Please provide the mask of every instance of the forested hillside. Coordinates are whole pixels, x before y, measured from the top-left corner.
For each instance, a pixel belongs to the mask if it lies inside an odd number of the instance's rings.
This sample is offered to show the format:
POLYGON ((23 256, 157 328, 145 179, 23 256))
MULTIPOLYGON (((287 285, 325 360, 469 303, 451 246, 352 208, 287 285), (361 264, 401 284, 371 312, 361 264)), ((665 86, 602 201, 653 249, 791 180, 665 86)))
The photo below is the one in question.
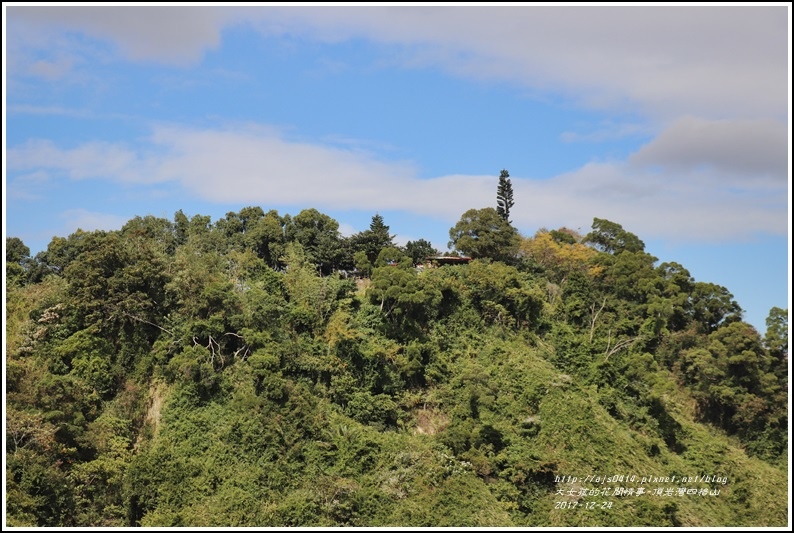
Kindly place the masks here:
POLYGON ((17 237, 6 240, 6 509, 8 526, 786 526, 788 508, 788 311, 772 308, 765 333, 742 321, 740 307, 727 288, 693 278, 682 264, 661 262, 645 252, 642 240, 615 222, 597 218, 587 236, 562 228, 522 237, 509 223, 512 196, 495 209, 472 209, 450 230, 451 246, 472 261, 436 267, 425 258, 439 254, 426 240, 396 246, 382 217, 374 215, 370 229, 343 239, 336 221, 312 208, 291 216, 251 206, 214 222, 208 216, 136 217, 118 231, 79 232, 53 240, 35 258, 17 237))

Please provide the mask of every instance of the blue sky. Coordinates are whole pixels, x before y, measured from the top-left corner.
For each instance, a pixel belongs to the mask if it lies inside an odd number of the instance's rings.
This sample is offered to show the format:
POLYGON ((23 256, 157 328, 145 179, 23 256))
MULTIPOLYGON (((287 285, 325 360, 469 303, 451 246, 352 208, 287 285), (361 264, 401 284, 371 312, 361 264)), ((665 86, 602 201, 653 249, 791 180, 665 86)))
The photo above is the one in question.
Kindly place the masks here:
POLYGON ((20 237, 36 254, 55 236, 66 236, 78 229, 117 229, 136 214, 172 218, 176 210, 218 218, 252 204, 294 215, 312 206, 336 219, 345 236, 367 228, 373 214, 380 213, 400 244, 424 237, 444 252, 450 227, 470 208, 494 207, 499 170, 508 169, 516 196, 510 219, 523 235, 564 226, 587 233, 594 217, 610 219, 642 238, 648 251, 663 261, 679 261, 696 279, 726 286, 745 311, 745 319, 763 333, 769 308, 790 306, 790 21, 790 6, 541 7, 535 6, 383 7, 240 6, 234 7, 42 7, 4 4, 4 227, 6 235, 20 237))

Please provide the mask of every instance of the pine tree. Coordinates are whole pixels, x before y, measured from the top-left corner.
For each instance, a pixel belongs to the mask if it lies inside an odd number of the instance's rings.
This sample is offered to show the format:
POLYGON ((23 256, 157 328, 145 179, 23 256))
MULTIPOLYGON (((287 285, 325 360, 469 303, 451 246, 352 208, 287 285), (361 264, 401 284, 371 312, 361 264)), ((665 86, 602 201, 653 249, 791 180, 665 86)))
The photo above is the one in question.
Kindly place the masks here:
POLYGON ((393 238, 396 236, 389 233, 390 227, 385 224, 382 216, 376 213, 372 218, 369 229, 354 235, 350 238, 350 244, 353 256, 357 252, 361 251, 365 252, 370 262, 374 264, 380 252, 383 248, 394 246, 393 238))
POLYGON ((376 213, 372 218, 370 226, 370 230, 375 238, 375 240, 380 248, 394 245, 392 240, 395 236, 389 234, 389 226, 385 225, 384 221, 382 216, 376 213))
POLYGON ((497 192, 497 211, 501 218, 509 223, 510 223, 509 217, 510 209, 514 206, 512 185, 510 180, 508 170, 503 169, 500 174, 497 192))

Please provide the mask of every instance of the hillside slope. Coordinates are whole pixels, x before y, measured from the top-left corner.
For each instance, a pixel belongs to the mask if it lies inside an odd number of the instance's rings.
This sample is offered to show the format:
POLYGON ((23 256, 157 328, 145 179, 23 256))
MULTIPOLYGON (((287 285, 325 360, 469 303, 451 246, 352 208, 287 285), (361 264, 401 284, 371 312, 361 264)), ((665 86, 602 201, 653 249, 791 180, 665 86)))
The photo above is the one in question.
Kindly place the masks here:
POLYGON ((680 264, 657 264, 635 236, 602 222, 584 239, 559 230, 524 239, 510 260, 475 259, 467 264, 417 269, 402 249, 382 245, 373 256, 357 255, 369 279, 360 284, 318 259, 327 244, 286 240, 273 246, 227 224, 183 226, 152 217, 132 220, 119 232, 79 232, 66 239, 54 239, 47 252, 13 270, 6 295, 6 460, 7 526, 786 526, 788 518, 787 311, 773 310, 765 337, 741 320, 741 309, 725 288, 693 280, 680 264))

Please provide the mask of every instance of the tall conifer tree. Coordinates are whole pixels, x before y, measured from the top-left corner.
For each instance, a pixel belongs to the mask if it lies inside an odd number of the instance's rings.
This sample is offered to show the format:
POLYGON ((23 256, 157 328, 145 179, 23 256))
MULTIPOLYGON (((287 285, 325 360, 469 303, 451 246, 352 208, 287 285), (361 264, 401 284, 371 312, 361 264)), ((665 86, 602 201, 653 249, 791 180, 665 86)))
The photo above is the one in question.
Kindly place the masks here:
POLYGON ((512 185, 510 180, 508 170, 503 169, 500 174, 497 192, 497 211, 501 218, 509 223, 510 223, 509 217, 510 209, 514 206, 512 185))

